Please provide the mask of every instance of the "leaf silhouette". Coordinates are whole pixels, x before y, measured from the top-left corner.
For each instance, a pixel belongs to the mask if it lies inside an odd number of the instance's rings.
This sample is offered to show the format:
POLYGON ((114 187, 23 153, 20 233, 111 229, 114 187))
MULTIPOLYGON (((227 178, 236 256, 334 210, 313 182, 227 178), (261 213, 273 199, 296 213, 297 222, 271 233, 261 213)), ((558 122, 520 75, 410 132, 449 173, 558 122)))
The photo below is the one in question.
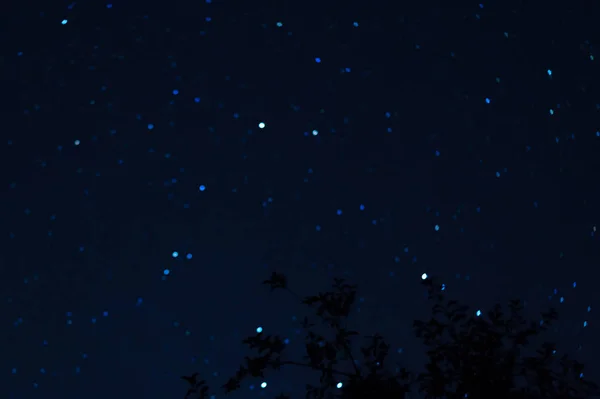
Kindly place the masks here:
MULTIPOLYGON (((510 300, 505 310, 498 304, 492 307, 485 316, 477 317, 464 305, 455 300, 446 298, 446 294, 432 277, 422 281, 432 305, 430 320, 414 320, 413 325, 415 335, 425 343, 427 360, 424 371, 416 374, 398 366, 392 373, 387 364, 391 347, 380 334, 361 337, 367 342, 360 349, 362 362, 356 361, 352 350, 353 338, 360 338, 360 332, 346 329, 347 319, 352 310, 357 291, 356 286, 348 284, 342 279, 334 279, 331 291, 305 297, 299 302, 312 309, 324 325, 333 330, 333 339, 329 340, 324 336, 313 331, 314 324, 306 316, 301 324, 306 333, 304 362, 284 358, 286 345, 281 336, 258 333, 241 341, 257 355, 246 357, 236 373, 221 387, 227 394, 239 389, 246 378, 265 378, 268 372, 287 367, 309 368, 320 372, 318 384, 306 384, 306 399, 400 399, 415 391, 425 398, 465 399, 582 399, 600 395, 600 388, 594 383, 583 378, 584 365, 565 354, 558 356, 556 346, 551 342, 544 342, 533 351, 534 356, 523 356, 530 343, 554 325, 559 316, 553 308, 540 314, 540 320, 528 321, 523 315, 523 302, 517 299, 510 300), (354 371, 349 373, 337 367, 349 362, 354 371)), ((189 377, 180 377, 190 385, 186 395, 187 399, 197 398, 205 399, 208 391, 204 381, 198 381, 198 372, 189 377)), ((263 282, 273 290, 282 288, 297 297, 287 286, 287 279, 283 274, 272 273, 271 277, 263 282)), ((275 399, 290 399, 289 395, 281 394, 275 399)))
POLYGON ((286 289, 287 287, 287 281, 286 277, 282 274, 274 272, 273 271, 270 278, 264 281, 263 280, 263 284, 271 286, 270 287, 272 292, 273 291, 277 289, 286 289))

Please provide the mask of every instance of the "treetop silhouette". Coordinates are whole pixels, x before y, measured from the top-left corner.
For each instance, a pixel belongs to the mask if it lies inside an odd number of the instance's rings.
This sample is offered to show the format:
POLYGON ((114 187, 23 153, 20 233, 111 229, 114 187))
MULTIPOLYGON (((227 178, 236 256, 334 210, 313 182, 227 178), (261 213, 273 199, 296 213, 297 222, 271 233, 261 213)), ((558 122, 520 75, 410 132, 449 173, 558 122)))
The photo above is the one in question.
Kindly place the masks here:
MULTIPOLYGON (((346 322, 356 300, 357 286, 346 283, 344 279, 334 279, 331 291, 301 298, 301 302, 313 309, 321 324, 332 330, 334 338, 328 339, 313 329, 317 324, 305 317, 301 326, 306 332, 305 355, 301 362, 284 358, 286 344, 280 336, 261 333, 245 338, 242 342, 257 354, 251 357, 246 356, 235 374, 221 387, 226 394, 238 390, 245 379, 252 378, 264 378, 268 370, 279 370, 283 367, 302 367, 321 372, 318 384, 307 384, 305 399, 403 399, 412 394, 427 399, 439 398, 450 399, 580 399, 600 396, 599 386, 583 378, 584 365, 565 355, 559 356, 553 343, 545 342, 536 350, 534 356, 524 356, 525 349, 530 348, 532 339, 540 336, 551 327, 558 317, 556 310, 552 309, 541 314, 541 321, 527 321, 523 315, 523 307, 520 300, 510 300, 506 314, 500 305, 496 305, 484 316, 469 315, 468 307, 446 297, 441 285, 431 278, 425 278, 422 282, 433 305, 431 318, 427 321, 415 320, 413 325, 416 336, 422 340, 426 347, 427 362, 424 371, 415 374, 397 364, 392 372, 387 363, 390 346, 379 334, 363 337, 367 343, 359 348, 361 359, 354 358, 353 341, 359 338, 359 332, 346 329, 346 322)), ((181 377, 190 384, 185 399, 206 399, 210 398, 208 385, 195 373, 189 377, 181 377)), ((283 274, 273 272, 270 278, 263 282, 271 291, 284 290, 296 297, 300 297, 288 288, 287 279, 283 274)), ((290 399, 289 395, 281 394, 275 399, 290 399)))

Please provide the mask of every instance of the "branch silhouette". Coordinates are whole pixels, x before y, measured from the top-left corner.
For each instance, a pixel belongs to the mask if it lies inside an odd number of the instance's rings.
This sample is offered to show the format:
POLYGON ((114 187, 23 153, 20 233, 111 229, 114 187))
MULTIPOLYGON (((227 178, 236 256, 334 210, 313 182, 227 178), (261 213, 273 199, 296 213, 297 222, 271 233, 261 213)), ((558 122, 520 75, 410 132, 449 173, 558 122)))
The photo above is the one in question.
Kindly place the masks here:
MULTIPOLYGON (((357 361, 352 351, 352 339, 361 335, 346 328, 346 322, 356 300, 357 286, 346 283, 344 279, 334 279, 331 291, 305 297, 301 297, 289 289, 287 279, 283 274, 274 272, 263 284, 269 286, 271 291, 284 290, 312 309, 322 324, 333 330, 334 338, 330 340, 310 329, 317 325, 305 317, 301 324, 306 333, 304 362, 284 359, 285 343, 281 336, 259 333, 241 341, 258 355, 246 356, 236 372, 222 387, 225 393, 236 392, 246 378, 263 378, 268 370, 278 371, 285 366, 307 368, 320 372, 319 384, 306 384, 306 399, 402 399, 414 391, 424 398, 465 399, 582 399, 600 395, 599 386, 583 378, 584 365, 564 354, 559 357, 555 343, 545 342, 538 347, 534 356, 521 356, 524 349, 529 347, 532 340, 547 331, 559 317, 555 309, 541 313, 541 320, 527 321, 523 315, 523 307, 520 300, 510 300, 506 313, 498 303, 485 316, 475 317, 468 307, 446 297, 441 285, 430 277, 422 281, 432 305, 431 316, 427 321, 417 320, 412 324, 416 335, 425 344, 428 361, 423 372, 413 373, 402 367, 396 367, 394 372, 389 371, 387 363, 390 346, 379 334, 363 337, 368 343, 360 348, 362 361, 357 361), (344 360, 351 363, 353 372, 342 371, 338 368, 344 360)), ((197 372, 190 377, 182 377, 189 385, 185 399, 207 399, 209 388, 197 372)), ((281 394, 276 399, 290 399, 289 395, 281 394)))

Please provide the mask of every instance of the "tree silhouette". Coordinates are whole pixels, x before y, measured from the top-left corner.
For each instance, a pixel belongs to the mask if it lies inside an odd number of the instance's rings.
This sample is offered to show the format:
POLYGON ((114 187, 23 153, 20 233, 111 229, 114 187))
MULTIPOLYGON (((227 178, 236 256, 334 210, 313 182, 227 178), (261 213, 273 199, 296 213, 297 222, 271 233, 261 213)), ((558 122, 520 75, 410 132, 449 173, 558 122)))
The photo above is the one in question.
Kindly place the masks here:
MULTIPOLYGON (((412 391, 425 398, 464 399, 547 399, 588 398, 600 395, 600 390, 596 384, 583 379, 583 365, 565 355, 558 356, 554 343, 543 342, 532 357, 521 354, 531 346, 531 341, 549 329, 557 319, 557 313, 553 308, 543 314, 540 321, 526 321, 523 315, 523 307, 518 299, 510 301, 506 315, 500 305, 495 305, 486 316, 469 316, 468 307, 447 298, 441 286, 430 277, 422 281, 432 302, 432 317, 427 321, 416 320, 413 325, 416 335, 426 345, 428 361, 423 372, 413 373, 398 365, 392 373, 386 363, 390 347, 380 335, 365 336, 366 344, 360 348, 361 361, 356 360, 352 351, 352 340, 360 333, 346 329, 346 322, 356 298, 356 286, 348 284, 342 279, 334 279, 331 291, 301 299, 302 303, 311 307, 322 323, 334 332, 332 340, 313 331, 314 324, 306 316, 301 325, 306 332, 306 355, 302 361, 288 360, 282 356, 286 346, 281 337, 260 333, 244 339, 243 343, 258 354, 252 357, 245 357, 237 372, 222 387, 226 394, 239 389, 243 380, 250 377, 264 378, 267 370, 278 370, 285 366, 303 367, 321 372, 318 385, 306 385, 306 399, 405 399, 412 391), (340 366, 345 362, 351 365, 342 370, 340 366)), ((181 377, 190 384, 185 399, 209 399, 209 388, 196 372, 190 377, 181 377)), ((299 298, 288 286, 286 276, 275 272, 264 282, 272 291, 285 290, 299 298)), ((287 395, 281 394, 275 399, 290 399, 287 395)))

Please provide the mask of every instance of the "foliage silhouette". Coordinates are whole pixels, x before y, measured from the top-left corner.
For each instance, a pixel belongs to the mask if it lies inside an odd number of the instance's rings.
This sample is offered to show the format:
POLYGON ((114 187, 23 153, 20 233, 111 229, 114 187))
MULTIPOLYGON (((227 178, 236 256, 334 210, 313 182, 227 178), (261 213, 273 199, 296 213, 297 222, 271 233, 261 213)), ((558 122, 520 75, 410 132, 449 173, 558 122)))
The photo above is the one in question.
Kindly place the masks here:
MULTIPOLYGON (((318 385, 306 385, 306 399, 398 399, 408 397, 412 391, 425 398, 464 399, 575 399, 599 396, 600 390, 596 384, 583 379, 583 365, 565 355, 558 357, 554 343, 544 342, 537 350, 535 356, 525 356, 521 353, 530 346, 530 341, 549 329, 557 319, 557 312, 553 309, 541 314, 541 321, 527 322, 523 315, 523 307, 518 299, 509 301, 507 315, 498 304, 484 317, 468 316, 468 307, 447 299, 442 287, 429 277, 421 282, 427 290, 429 300, 433 302, 431 318, 427 321, 416 320, 413 325, 416 335, 426 345, 428 361, 423 372, 412 373, 398 366, 392 374, 386 364, 390 347, 380 335, 366 336, 367 344, 360 348, 362 361, 355 360, 352 350, 352 339, 360 333, 346 329, 346 322, 356 298, 356 286, 348 284, 342 279, 334 279, 332 291, 301 299, 301 303, 310 306, 324 325, 333 330, 334 338, 329 340, 311 329, 317 325, 305 317, 302 324, 306 334, 306 355, 303 362, 287 360, 282 356, 287 344, 280 337, 259 333, 242 341, 258 354, 253 357, 246 357, 236 373, 222 387, 226 394, 240 389, 242 380, 251 377, 265 377, 266 370, 279 370, 285 366, 310 368, 321 373, 318 385), (337 367, 344 362, 349 362, 351 371, 342 371, 337 367), (340 381, 343 387, 335 389, 340 381)), ((191 377, 180 377, 190 384, 185 399, 209 399, 209 386, 194 373, 191 377)), ((286 276, 273 272, 271 277, 264 282, 272 291, 285 290, 297 297, 288 287, 286 276)), ((288 395, 281 394, 275 399, 290 399, 288 395)))

